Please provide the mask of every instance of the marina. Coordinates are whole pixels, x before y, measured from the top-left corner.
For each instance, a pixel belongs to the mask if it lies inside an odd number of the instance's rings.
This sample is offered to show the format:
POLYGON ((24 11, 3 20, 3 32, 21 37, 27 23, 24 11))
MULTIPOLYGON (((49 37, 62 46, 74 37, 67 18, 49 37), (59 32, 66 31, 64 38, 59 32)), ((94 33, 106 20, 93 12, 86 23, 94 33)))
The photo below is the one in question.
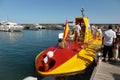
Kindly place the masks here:
POLYGON ((88 0, 31 0, 0 0, 0 58, 0 80, 120 80, 120 13, 120 0, 91 0, 91 2, 88 0))
MULTIPOLYGON (((0 79, 3 80, 21 80, 29 76, 31 76, 36 78, 39 80, 54 80, 54 78, 52 77, 44 78, 41 76, 36 72, 34 64, 35 64, 34 61, 37 54, 44 49, 45 49, 52 45, 56 44, 58 36, 59 33, 63 31, 61 30, 46 30, 36 31, 26 30, 22 30, 22 32, 0 32, 0 45, 3 45, 1 46, 0 47, 0 62, 1 64, 0 69, 0 73, 3 73, 0 75, 0 79), (7 78, 6 76, 7 74, 7 78)), ((72 80, 83 79, 84 77, 84 80, 103 80, 104 78, 108 80, 119 80, 120 72, 120 61, 111 64, 107 62, 100 62, 94 70, 92 68, 86 72, 86 74, 69 76, 68 79, 68 80, 72 80), (115 74, 112 74, 113 73, 115 74), (87 78, 86 76, 87 75, 87 78)))
MULTIPOLYGON (((2 65, 1 68, 0 72, 4 72, 5 69, 7 73, 3 74, 0 78, 4 80, 5 78, 8 79, 4 76, 9 74, 9 79, 12 80, 22 80, 20 79, 27 80, 31 79, 36 80, 62 80, 102 80, 107 78, 107 80, 118 80, 120 79, 118 76, 120 75, 119 71, 120 67, 115 67, 120 65, 120 64, 119 60, 116 65, 116 62, 114 62, 114 66, 109 63, 107 64, 103 62, 100 61, 101 57, 102 39, 102 35, 101 35, 96 32, 94 36, 91 30, 91 26, 89 23, 89 18, 85 17, 82 11, 81 9, 82 15, 82 17, 76 17, 75 19, 75 23, 71 23, 69 24, 66 20, 66 24, 63 26, 57 25, 55 26, 57 27, 52 30, 42 29, 42 26, 38 24, 34 25, 27 30, 23 30, 23 28, 21 28, 21 32, 17 32, 10 26, 14 26, 18 25, 16 23, 4 22, 1 23, 1 29, 4 28, 4 32, 0 32, 1 40, 0 40, 2 43, 0 45, 6 45, 1 47, 0 48, 1 53, 3 53, 0 57, 2 58, 6 57, 6 58, 1 60, 2 65), (78 22, 80 27, 81 25, 81 31, 79 36, 78 38, 78 33, 75 31, 78 24, 78 22), (31 67, 28 68, 28 65, 26 65, 28 69, 30 68, 32 69, 28 70, 27 75, 26 72, 26 68, 24 71, 25 66, 23 67, 26 63, 31 67), (36 52, 37 51, 36 49, 40 50, 39 54, 29 51, 27 52, 26 50, 32 50, 36 52), (28 55, 30 52, 33 56, 33 53, 34 53, 34 57, 28 55), (23 61, 27 59, 31 62, 30 64, 29 61, 25 61, 23 61), (10 63, 6 66, 5 63, 9 63, 8 62, 10 63), (108 70, 112 68, 112 72, 108 70), (114 77, 114 74, 118 75, 114 77), (6 62, 7 61, 5 59, 6 59, 10 60, 6 62), (55 44, 50 44, 52 42, 55 44), (16 74, 16 77, 13 76, 16 74), (50 40, 54 40, 54 42, 52 41, 50 40), (6 53, 7 55, 3 55, 6 53), (21 73, 22 68, 23 70, 21 73), (28 72, 30 71, 33 73, 28 72), (50 46, 53 45, 55 46, 50 46), (6 49, 8 50, 3 50, 6 49), (31 60, 32 57, 32 62, 31 60)), ((105 28, 101 30, 104 31, 105 28)))
MULTIPOLYGON (((76 17, 75 19, 75 23, 71 23, 69 24, 66 20, 66 24, 63 26, 57 25, 55 26, 57 27, 52 30, 42 29, 42 26, 38 24, 34 25, 27 30, 23 30, 23 27, 19 26, 21 27, 21 32, 16 32, 15 29, 11 28, 11 26, 14 27, 19 27, 16 23, 4 22, 2 22, 0 26, 1 31, 5 31, 0 34, 1 37, 0 42, 4 42, 0 44, 5 46, 0 47, 1 55, 1 62, 2 66, 1 67, 0 72, 6 74, 0 75, 0 79, 5 80, 8 78, 11 80, 22 80, 20 79, 27 80, 31 79, 34 80, 70 80, 102 80, 107 78, 107 80, 119 80, 120 78, 118 77, 120 74, 118 71, 120 70, 119 65, 120 67, 120 62, 108 63, 101 62, 101 58, 102 38, 102 34, 98 34, 97 30, 94 36, 91 29, 92 28, 90 24, 89 23, 89 18, 85 17, 81 9, 82 15, 82 17, 76 17), (78 24, 81 28, 81 31, 79 37, 76 29, 77 27, 78 29, 78 24), (32 52, 32 50, 36 52, 36 51, 40 50, 39 54, 32 52), (6 79, 5 75, 9 75, 6 79), (26 64, 27 68, 26 70, 25 67, 26 64), (32 56, 29 55, 31 52, 32 56), (26 72, 27 70, 29 68, 28 72, 26 72), (28 61, 24 60, 28 59, 28 61), (14 77, 15 75, 16 73, 16 77, 14 77), (4 64, 9 63, 6 65, 4 64), (3 55, 6 54, 8 55, 3 55), (4 60, 7 59, 9 60, 4 60), (31 63, 28 62, 30 61, 31 63), (20 71, 23 70, 22 72, 20 71)), ((100 32, 104 31, 105 27, 104 29, 100 32)))

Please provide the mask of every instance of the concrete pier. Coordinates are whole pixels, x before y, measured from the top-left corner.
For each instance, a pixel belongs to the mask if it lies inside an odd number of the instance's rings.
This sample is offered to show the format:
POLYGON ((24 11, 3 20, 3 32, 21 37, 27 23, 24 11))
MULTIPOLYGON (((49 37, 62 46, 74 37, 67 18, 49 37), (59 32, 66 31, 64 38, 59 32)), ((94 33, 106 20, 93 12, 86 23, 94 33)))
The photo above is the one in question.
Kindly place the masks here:
POLYGON ((98 65, 96 67, 93 72, 92 76, 90 80, 120 80, 120 61, 116 61, 115 63, 115 61, 109 62, 105 62, 99 61, 98 65))

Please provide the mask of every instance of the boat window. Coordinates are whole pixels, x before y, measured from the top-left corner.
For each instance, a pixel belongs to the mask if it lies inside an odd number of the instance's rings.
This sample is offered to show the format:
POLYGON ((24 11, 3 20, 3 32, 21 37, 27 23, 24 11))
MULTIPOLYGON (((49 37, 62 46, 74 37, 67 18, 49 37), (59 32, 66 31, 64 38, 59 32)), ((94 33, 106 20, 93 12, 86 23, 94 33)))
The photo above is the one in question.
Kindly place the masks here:
POLYGON ((53 59, 52 59, 49 64, 49 69, 51 69, 55 64, 55 60, 53 59))

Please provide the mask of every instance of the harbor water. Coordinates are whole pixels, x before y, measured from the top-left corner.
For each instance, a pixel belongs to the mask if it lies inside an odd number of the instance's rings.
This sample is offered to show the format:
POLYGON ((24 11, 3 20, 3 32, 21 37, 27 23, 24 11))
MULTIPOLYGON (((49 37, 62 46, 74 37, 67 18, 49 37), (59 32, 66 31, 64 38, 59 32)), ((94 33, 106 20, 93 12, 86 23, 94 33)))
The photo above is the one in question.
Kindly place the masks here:
MULTIPOLYGON (((23 80, 25 77, 30 76, 36 77, 39 79, 37 80, 42 80, 42 77, 39 75, 37 73, 35 69, 35 57, 36 57, 38 53, 47 48, 53 45, 57 45, 56 44, 58 40, 58 35, 60 32, 64 32, 61 30, 44 30, 36 31, 28 30, 24 30, 21 32, 0 32, 0 80, 23 80)), ((72 79, 73 77, 70 79, 72 80, 76 80, 77 78, 76 79, 72 79)), ((86 80, 88 79, 83 79, 86 80)))
POLYGON ((51 46, 51 45, 55 45, 57 41, 58 33, 63 31, 57 30, 45 30, 37 31, 25 30, 21 32, 0 32, 0 80, 21 80, 26 77, 29 76, 40 77, 37 73, 35 69, 35 58, 38 53, 43 50, 51 46))

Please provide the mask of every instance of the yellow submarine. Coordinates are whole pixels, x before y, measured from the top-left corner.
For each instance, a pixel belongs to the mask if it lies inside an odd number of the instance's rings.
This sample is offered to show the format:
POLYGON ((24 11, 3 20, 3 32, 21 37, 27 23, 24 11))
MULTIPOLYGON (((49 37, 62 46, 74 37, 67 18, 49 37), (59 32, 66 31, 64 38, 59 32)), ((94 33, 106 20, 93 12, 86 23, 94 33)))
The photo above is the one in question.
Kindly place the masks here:
POLYGON ((72 38, 68 37, 71 35, 71 30, 67 21, 66 23, 63 34, 63 39, 55 45, 50 47, 45 50, 44 50, 37 55, 35 61, 35 66, 37 73, 43 76, 57 76, 62 75, 66 76, 67 75, 71 75, 75 74, 82 73, 91 65, 93 64, 97 56, 97 52, 99 52, 101 48, 102 44, 102 39, 101 35, 99 35, 96 31, 96 36, 93 36, 91 30, 90 24, 89 23, 89 19, 87 17, 81 16, 83 17, 79 17, 75 18, 75 23, 80 23, 81 29, 82 31, 77 42, 75 39, 76 34, 74 31, 72 38))

